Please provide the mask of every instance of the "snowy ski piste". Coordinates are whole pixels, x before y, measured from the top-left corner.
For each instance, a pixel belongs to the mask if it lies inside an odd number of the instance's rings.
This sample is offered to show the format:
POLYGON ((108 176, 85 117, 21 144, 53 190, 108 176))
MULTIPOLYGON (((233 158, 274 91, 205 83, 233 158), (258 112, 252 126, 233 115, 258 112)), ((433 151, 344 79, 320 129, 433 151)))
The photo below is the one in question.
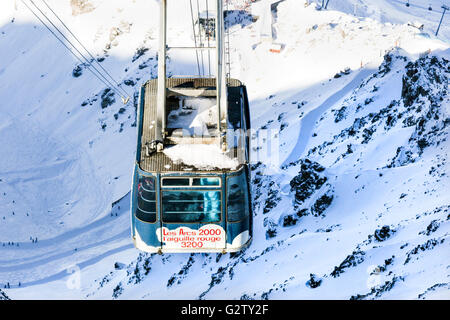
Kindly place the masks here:
MULTIPOLYGON (((253 209, 253 240, 249 247, 237 253, 180 253, 150 254, 135 249, 130 236, 130 191, 136 155, 138 95, 142 84, 158 75, 159 0, 68 1, 45 0, 100 64, 118 81, 118 86, 102 83, 49 32, 21 1, 2 1, 0 5, 0 285, 0 299, 432 299, 449 299, 450 165, 450 109, 449 86, 450 64, 450 11, 446 13, 436 37, 443 0, 411 1, 407 8, 404 1, 372 0, 330 0, 327 9, 320 9, 321 1, 284 0, 270 12, 272 1, 231 1, 230 28, 230 74, 247 86, 251 118, 251 193, 253 209), (131 98, 125 105, 122 101, 123 89, 131 98)), ((206 134, 217 121, 214 102, 198 98, 186 101, 168 117, 170 129, 190 126, 189 134, 206 134)), ((163 151, 170 159, 201 167, 235 168, 237 164, 214 145, 174 146, 163 151)), ((190 11, 189 1, 168 0, 169 45, 188 46, 193 41, 191 20, 177 18, 190 11)), ((190 75, 197 73, 196 53, 170 52, 166 71, 169 76, 190 75)), ((33 0, 62 31, 63 26, 41 1, 33 0)))

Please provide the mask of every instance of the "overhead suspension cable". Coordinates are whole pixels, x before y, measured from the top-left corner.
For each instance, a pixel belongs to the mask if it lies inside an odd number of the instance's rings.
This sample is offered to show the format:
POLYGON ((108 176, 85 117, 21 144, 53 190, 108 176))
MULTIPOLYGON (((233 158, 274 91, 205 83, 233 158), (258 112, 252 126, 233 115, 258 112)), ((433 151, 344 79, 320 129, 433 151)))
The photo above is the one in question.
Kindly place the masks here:
MULTIPOLYGON (((31 0, 30 1, 33 5, 58 32, 77 52, 84 59, 86 63, 92 67, 108 84, 109 82, 109 86, 114 87, 114 85, 93 65, 68 38, 62 33, 59 29, 47 16, 34 2, 35 1, 31 0)), ((125 96, 119 93, 119 94, 124 102, 124 104, 127 99, 128 101, 128 95, 123 89, 118 86, 116 87, 120 89, 125 93, 125 96)))
POLYGON ((56 13, 48 4, 45 0, 41 0, 59 21, 64 27, 80 45, 89 55, 93 61, 97 62, 96 63, 109 77, 117 86, 117 87, 121 89, 126 96, 130 96, 129 95, 119 84, 111 75, 98 61, 91 53, 82 43, 67 26, 60 18, 56 13))
MULTIPOLYGON (((109 87, 117 94, 121 97, 125 104, 129 99, 128 97, 126 98, 116 89, 114 85, 99 72, 84 56, 59 30, 45 15, 38 7, 37 8, 41 13, 53 26, 68 42, 84 59, 90 65, 98 72, 98 74, 88 67, 87 69, 98 79, 107 87, 109 87), (100 79, 99 75, 102 77, 100 79)), ((20 0, 36 18, 46 27, 49 31, 67 50, 71 52, 73 56, 83 64, 85 64, 81 58, 76 54, 72 50, 49 26, 46 22, 42 20, 36 12, 23 0, 20 0)), ((35 7, 36 5, 31 1, 35 7)))

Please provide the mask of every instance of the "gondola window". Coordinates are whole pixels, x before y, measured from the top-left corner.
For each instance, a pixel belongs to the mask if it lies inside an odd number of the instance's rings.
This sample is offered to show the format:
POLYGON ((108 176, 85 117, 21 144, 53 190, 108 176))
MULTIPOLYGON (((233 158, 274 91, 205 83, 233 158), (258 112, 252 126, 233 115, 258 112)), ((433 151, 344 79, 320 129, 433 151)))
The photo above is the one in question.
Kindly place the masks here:
POLYGON ((248 204, 248 193, 246 177, 243 170, 240 175, 236 176, 232 176, 228 178, 227 183, 227 209, 228 221, 233 222, 237 222, 243 220, 247 216, 249 211, 248 204))
POLYGON ((136 211, 136 217, 142 221, 152 223, 156 222, 156 201, 155 178, 144 176, 139 178, 138 191, 138 203, 136 211))
POLYGON ((162 201, 163 209, 163 222, 172 223, 209 223, 221 221, 221 191, 189 191, 185 190, 181 191, 171 191, 163 191, 162 201))

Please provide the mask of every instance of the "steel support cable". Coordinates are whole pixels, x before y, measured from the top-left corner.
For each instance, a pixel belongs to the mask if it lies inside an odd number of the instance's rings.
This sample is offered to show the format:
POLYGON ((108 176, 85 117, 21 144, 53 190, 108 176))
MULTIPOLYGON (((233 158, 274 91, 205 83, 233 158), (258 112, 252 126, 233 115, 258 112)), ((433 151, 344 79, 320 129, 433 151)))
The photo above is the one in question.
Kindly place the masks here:
MULTIPOLYGON (((197 4, 197 19, 199 23, 198 22, 199 36, 200 45, 201 47, 203 46, 201 32, 200 14, 199 0, 196 0, 197 4)), ((203 49, 201 52, 202 71, 202 75, 204 76, 204 60, 203 49)))
MULTIPOLYGON (((194 42, 195 47, 197 47, 196 33, 195 30, 194 16, 193 11, 192 0, 190 0, 190 4, 191 16, 193 30, 194 42)), ((196 56, 198 71, 199 77, 201 74, 199 60, 198 54, 198 50, 196 50, 196 56)))
MULTIPOLYGON (((24 2, 24 0, 20 0, 30 11, 48 30, 67 50, 71 52, 74 57, 78 59, 82 64, 83 62, 80 57, 75 54, 66 44, 63 40, 59 38, 49 26, 24 2)), ((89 71, 107 87, 111 87, 111 85, 107 83, 96 74, 95 72, 88 68, 89 71)), ((111 88, 120 96, 122 96, 115 88, 111 88)))
MULTIPOLYGON (((56 30, 77 52, 85 61, 88 65, 89 65, 112 87, 114 87, 114 84, 109 81, 89 60, 80 51, 60 30, 59 29, 47 16, 34 2, 35 1, 31 0, 30 1, 33 5, 45 18, 56 30)), ((120 97, 121 96, 123 95, 119 93, 120 97)))
POLYGON ((127 96, 129 96, 128 92, 126 92, 112 76, 97 60, 90 52, 74 34, 68 27, 60 18, 56 13, 48 4, 45 0, 41 0, 45 5, 53 14, 59 21, 64 27, 80 45, 89 55, 97 64, 109 77, 115 83, 117 87, 121 89, 123 93, 127 96))
MULTIPOLYGON (((104 81, 102 81, 104 84, 107 83, 107 87, 109 87, 121 97, 124 103, 130 99, 127 97, 125 98, 122 93, 121 93, 116 89, 114 84, 109 81, 94 65, 92 65, 86 57, 74 45, 58 28, 32 0, 30 1, 33 5, 45 18, 56 30, 76 51, 85 61, 84 63, 77 55, 76 56, 73 52, 68 46, 64 44, 73 55, 77 57, 82 64, 86 63, 92 67, 99 75, 95 74, 92 70, 88 68, 92 73, 96 75, 97 78, 99 78, 98 75, 102 77, 104 81)), ((51 32, 55 36, 55 34, 47 24, 34 12, 31 9, 23 0, 21 0, 27 7, 51 32)), ((63 41, 57 37, 63 43, 63 41)))

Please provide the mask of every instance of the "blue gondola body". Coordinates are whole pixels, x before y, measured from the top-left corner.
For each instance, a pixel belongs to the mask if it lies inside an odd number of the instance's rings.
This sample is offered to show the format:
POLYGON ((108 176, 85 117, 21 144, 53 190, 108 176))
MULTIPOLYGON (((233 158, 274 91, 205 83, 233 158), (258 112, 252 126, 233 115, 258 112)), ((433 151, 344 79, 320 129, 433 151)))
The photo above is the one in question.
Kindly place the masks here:
MULTIPOLYGON (((136 161, 133 175, 131 205, 131 228, 133 241, 137 249, 148 252, 234 252, 239 251, 251 244, 252 236, 252 214, 250 180, 250 169, 248 159, 234 170, 199 171, 192 172, 148 171, 143 170, 140 164, 141 160, 142 140, 145 89, 147 85, 143 85, 140 94, 140 102, 138 106, 137 126, 138 131, 136 161), (189 212, 184 219, 181 213, 174 220, 168 213, 174 212, 189 212)), ((241 103, 236 105, 241 109, 242 116, 241 121, 245 123, 245 129, 250 129, 248 100, 245 86, 241 85, 239 93, 241 103)), ((246 145, 248 157, 249 147, 246 145)))

